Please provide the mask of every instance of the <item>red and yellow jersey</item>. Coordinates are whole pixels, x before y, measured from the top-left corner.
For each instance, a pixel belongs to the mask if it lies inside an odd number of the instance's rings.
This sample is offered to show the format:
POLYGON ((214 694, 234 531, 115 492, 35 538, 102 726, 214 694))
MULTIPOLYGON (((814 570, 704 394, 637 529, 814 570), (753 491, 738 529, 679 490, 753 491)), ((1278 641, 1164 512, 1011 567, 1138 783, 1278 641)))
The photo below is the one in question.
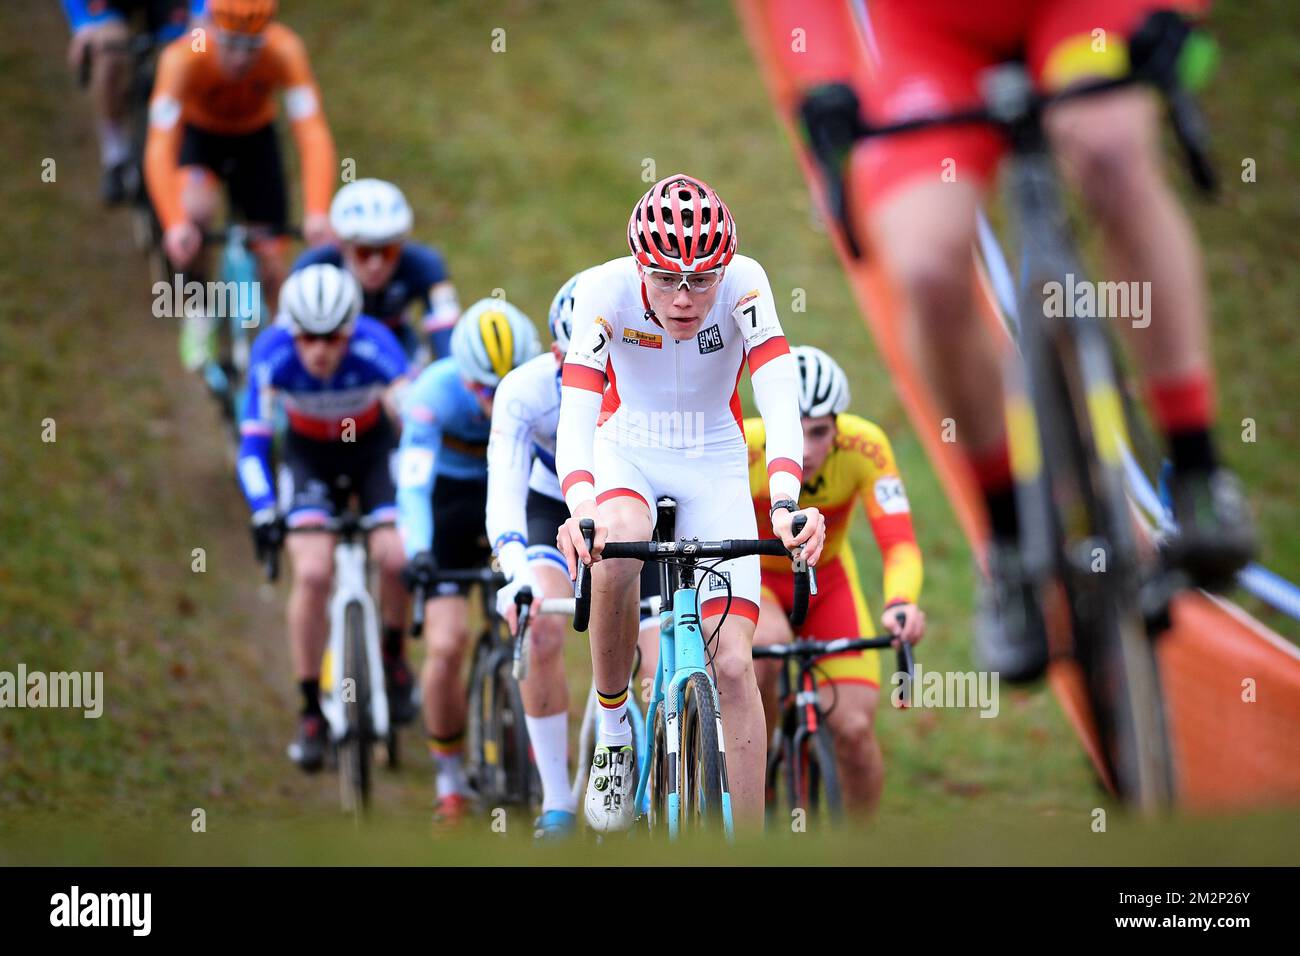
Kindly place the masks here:
MULTIPOLYGON (((885 605, 898 601, 916 603, 922 583, 922 560, 914 535, 908 501, 888 438, 876 424, 851 414, 839 414, 836 419, 837 433, 833 446, 821 468, 803 481, 799 501, 800 507, 816 506, 826 519, 826 539, 820 564, 841 560, 851 580, 856 580, 856 568, 847 539, 857 500, 861 500, 882 555, 885 605)), ((772 536, 765 450, 765 431, 760 418, 748 418, 743 422, 749 451, 751 493, 754 499, 760 537, 772 536)), ((788 570, 788 562, 778 558, 762 558, 765 570, 788 570)))
POLYGON ((218 135, 238 136, 251 133, 271 123, 276 114, 275 94, 282 90, 302 164, 304 201, 308 214, 327 214, 336 176, 334 143, 323 113, 320 95, 302 39, 285 25, 271 22, 264 32, 264 43, 249 68, 238 77, 230 77, 220 68, 217 31, 208 31, 206 48, 197 51, 187 34, 170 43, 161 53, 150 103, 150 123, 145 155, 145 177, 149 192, 165 228, 184 220, 177 166, 184 129, 188 125, 218 135))

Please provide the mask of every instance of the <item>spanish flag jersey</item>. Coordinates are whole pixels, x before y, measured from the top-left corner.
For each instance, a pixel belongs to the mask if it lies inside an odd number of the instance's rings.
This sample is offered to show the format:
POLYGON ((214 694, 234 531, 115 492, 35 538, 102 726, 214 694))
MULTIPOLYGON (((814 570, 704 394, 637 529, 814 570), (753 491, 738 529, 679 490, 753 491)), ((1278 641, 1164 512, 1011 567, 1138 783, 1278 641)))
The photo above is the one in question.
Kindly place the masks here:
MULTIPOLYGON (((916 603, 922 582, 922 560, 914 535, 909 504, 887 435, 875 424, 850 413, 836 416, 837 434, 833 446, 821 468, 803 480, 799 501, 801 507, 817 507, 826 519, 826 540, 820 565, 839 560, 852 569, 852 555, 846 540, 857 500, 861 500, 883 557, 885 605, 899 601, 916 603)), ((748 447, 751 493, 754 500, 760 536, 773 537, 769 511, 771 503, 765 459, 766 434, 761 418, 746 418, 743 423, 748 447)), ((788 563, 779 558, 763 557, 764 570, 788 569, 788 563)))

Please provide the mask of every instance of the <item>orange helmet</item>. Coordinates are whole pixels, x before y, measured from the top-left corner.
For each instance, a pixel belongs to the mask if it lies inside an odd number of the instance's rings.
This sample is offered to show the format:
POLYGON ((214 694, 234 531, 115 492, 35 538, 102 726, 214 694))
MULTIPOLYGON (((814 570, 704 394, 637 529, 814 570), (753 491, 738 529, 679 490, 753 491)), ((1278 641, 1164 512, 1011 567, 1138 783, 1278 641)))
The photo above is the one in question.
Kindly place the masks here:
POLYGON ((207 9, 214 23, 220 28, 235 32, 253 34, 262 32, 277 12, 277 0, 208 0, 207 9))

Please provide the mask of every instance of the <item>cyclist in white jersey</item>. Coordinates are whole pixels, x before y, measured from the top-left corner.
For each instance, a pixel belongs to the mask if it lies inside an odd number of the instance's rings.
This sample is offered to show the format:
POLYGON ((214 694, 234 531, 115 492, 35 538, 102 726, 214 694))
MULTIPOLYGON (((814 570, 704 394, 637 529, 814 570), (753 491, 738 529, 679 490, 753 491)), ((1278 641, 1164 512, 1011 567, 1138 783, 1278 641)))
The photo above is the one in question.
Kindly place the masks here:
MULTIPOLYGON (((710 540, 758 536, 747 481, 747 455, 737 383, 748 363, 756 404, 765 424, 774 529, 788 547, 802 546, 810 564, 816 564, 824 538, 824 521, 816 509, 797 510, 803 455, 796 366, 779 323, 767 275, 756 261, 736 254, 736 227, 729 210, 713 190, 698 179, 678 174, 657 182, 634 207, 627 232, 632 256, 604 263, 584 275, 577 286, 573 337, 564 362, 556 469, 571 515, 556 539, 574 578, 579 560, 593 565, 591 652, 600 706, 600 723, 585 806, 588 822, 598 830, 619 830, 631 825, 634 757, 626 714, 627 678, 635 650, 638 561, 598 559, 605 540, 644 540, 651 534, 659 495, 677 499, 677 536, 710 540), (596 537, 589 553, 578 526, 581 518, 595 519, 596 537), (798 537, 790 531, 795 512, 809 519, 798 537)), ((733 804, 738 821, 761 824, 766 746, 763 712, 752 666, 751 645, 759 604, 759 565, 756 556, 726 561, 699 582, 703 635, 719 634, 710 649, 719 692, 733 804), (719 623, 729 598, 730 613, 719 623)))
MULTIPOLYGON (((569 343, 574 275, 557 294, 550 310, 551 349, 517 367, 503 378, 496 392, 488 449, 487 532, 501 570, 510 583, 497 594, 497 607, 516 629, 515 594, 527 585, 537 599, 573 596, 566 563, 554 546, 556 530, 569 516, 555 471, 555 440, 560 408, 560 366, 569 343)), ((520 684, 529 738, 543 788, 542 811, 535 825, 538 838, 561 836, 575 829, 575 807, 567 772, 568 718, 568 688, 563 665, 564 619, 556 616, 535 616, 529 627, 529 676, 520 684)))
MULTIPOLYGON (((576 274, 564 284, 553 299, 548 319, 553 341, 550 351, 525 363, 504 377, 496 393, 488 451, 487 531, 500 568, 509 582, 497 595, 498 610, 515 630, 518 621, 514 598, 521 588, 528 586, 537 599, 572 597, 566 562, 554 546, 557 529, 569 516, 555 469, 555 444, 559 415, 561 366, 571 338, 574 289, 582 273, 576 274)), ((539 840, 564 836, 576 829, 575 803, 568 776, 568 685, 563 665, 564 619, 550 615, 531 618, 529 677, 520 684, 529 738, 543 788, 541 813, 534 826, 539 840)), ((658 617, 646 616, 641 640, 658 633, 658 617)), ((648 585, 643 575, 643 597, 648 585)))

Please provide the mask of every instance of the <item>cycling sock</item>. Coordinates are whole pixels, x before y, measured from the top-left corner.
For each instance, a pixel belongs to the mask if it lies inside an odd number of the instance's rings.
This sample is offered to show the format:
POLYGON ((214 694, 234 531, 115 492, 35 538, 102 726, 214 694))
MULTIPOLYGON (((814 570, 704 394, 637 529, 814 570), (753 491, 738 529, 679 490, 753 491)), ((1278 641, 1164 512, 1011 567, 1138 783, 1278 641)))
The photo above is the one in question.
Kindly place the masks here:
POLYGON ((126 132, 121 123, 108 121, 100 122, 99 133, 102 165, 106 168, 115 166, 128 160, 130 156, 130 142, 126 132))
POLYGON ((598 703, 598 744, 609 747, 625 746, 632 744, 632 736, 627 714, 627 705, 628 689, 626 686, 619 691, 609 695, 597 689, 598 703))
POLYGON ((1149 382, 1150 405, 1157 424, 1168 440, 1174 470, 1183 473, 1190 471, 1211 471, 1218 465, 1209 429, 1212 421, 1214 400, 1212 382, 1208 373, 1197 372, 1187 376, 1149 382))
POLYGON ((404 647, 404 628, 398 627, 385 627, 383 633, 382 651, 385 658, 391 660, 396 660, 401 658, 404 647))
POLYGON ((428 748, 435 767, 435 788, 439 798, 455 794, 465 794, 468 790, 468 783, 463 766, 464 733, 446 738, 440 738, 432 735, 428 736, 428 748))
POLYGON ((968 452, 967 457, 984 497, 993 535, 1002 540, 1016 540, 1019 532, 1019 522, 1015 499, 1014 482, 1012 473, 1009 446, 1005 438, 993 448, 980 452, 968 452))
POLYGON ((320 699, 320 682, 319 678, 300 680, 300 689, 303 699, 303 708, 302 712, 304 715, 321 714, 320 699))
POLYGON ((561 712, 543 717, 525 716, 527 729, 543 790, 542 811, 560 810, 571 813, 575 811, 576 805, 570 785, 567 761, 568 735, 568 712, 561 712))

